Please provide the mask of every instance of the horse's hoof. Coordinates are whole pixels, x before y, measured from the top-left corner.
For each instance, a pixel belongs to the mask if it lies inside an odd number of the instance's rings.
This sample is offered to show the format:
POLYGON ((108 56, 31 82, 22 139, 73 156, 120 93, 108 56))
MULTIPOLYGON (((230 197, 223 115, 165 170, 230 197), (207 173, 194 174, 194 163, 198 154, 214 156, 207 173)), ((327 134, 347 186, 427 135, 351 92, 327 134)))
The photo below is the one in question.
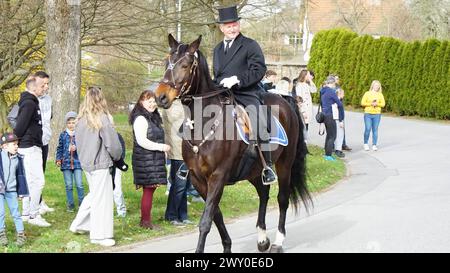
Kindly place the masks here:
POLYGON ((283 249, 281 245, 272 245, 270 249, 270 253, 282 253, 284 252, 283 249))
POLYGON ((270 239, 268 238, 266 238, 266 240, 260 243, 259 241, 257 244, 257 245, 259 252, 264 252, 268 250, 270 246, 270 239))

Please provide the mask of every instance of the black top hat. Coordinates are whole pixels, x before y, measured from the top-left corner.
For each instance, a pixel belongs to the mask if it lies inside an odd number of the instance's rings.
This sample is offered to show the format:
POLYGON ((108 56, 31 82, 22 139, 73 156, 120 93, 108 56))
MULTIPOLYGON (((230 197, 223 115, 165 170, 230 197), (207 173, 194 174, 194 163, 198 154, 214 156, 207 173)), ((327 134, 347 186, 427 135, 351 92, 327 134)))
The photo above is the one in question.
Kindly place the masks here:
POLYGON ((238 17, 237 9, 236 6, 229 6, 231 7, 226 7, 218 8, 219 14, 219 20, 216 22, 221 24, 225 23, 228 23, 235 22, 241 19, 241 17, 238 17))

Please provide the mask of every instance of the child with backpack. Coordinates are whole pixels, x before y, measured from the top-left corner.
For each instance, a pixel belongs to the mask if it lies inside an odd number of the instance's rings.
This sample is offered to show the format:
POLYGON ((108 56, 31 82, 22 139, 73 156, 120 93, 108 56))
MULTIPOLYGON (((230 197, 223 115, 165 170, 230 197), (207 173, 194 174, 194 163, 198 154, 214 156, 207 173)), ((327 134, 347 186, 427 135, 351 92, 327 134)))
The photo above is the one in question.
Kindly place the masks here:
POLYGON ((73 182, 76 186, 78 195, 78 203, 80 206, 84 198, 84 190, 82 180, 82 170, 80 162, 78 158, 75 136, 75 120, 78 114, 74 112, 68 112, 65 117, 66 124, 66 128, 60 135, 56 153, 56 163, 63 173, 67 199, 67 212, 75 212, 75 207, 73 193, 73 182))
POLYGON ((18 197, 28 196, 29 192, 24 170, 23 157, 17 153, 18 149, 18 137, 12 133, 5 133, 0 139, 1 150, 0 151, 0 246, 8 246, 8 241, 5 228, 5 209, 4 202, 5 199, 15 224, 17 235, 16 245, 20 247, 24 245, 26 241, 23 222, 19 210, 18 197))

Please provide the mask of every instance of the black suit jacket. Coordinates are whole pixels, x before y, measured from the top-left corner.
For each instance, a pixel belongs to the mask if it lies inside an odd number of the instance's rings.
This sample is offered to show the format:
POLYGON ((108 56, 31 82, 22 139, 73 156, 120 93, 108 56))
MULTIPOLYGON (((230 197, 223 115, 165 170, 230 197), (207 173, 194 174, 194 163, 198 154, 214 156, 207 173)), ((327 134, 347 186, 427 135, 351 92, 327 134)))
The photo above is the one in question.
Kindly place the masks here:
POLYGON ((250 104, 259 104, 260 100, 258 94, 261 90, 258 84, 264 76, 267 70, 263 53, 258 43, 251 39, 239 34, 234 41, 227 54, 224 54, 224 44, 222 40, 214 49, 213 67, 214 79, 217 85, 225 78, 236 76, 241 83, 233 88, 234 93, 238 101, 246 106, 250 104))

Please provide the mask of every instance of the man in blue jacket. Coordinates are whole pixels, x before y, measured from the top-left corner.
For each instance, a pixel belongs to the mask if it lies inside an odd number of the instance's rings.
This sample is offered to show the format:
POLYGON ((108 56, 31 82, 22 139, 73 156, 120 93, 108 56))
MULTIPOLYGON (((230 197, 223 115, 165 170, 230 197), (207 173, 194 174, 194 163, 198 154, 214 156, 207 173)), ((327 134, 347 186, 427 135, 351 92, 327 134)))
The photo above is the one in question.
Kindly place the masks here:
POLYGON ((12 133, 5 133, 0 139, 0 144, 2 149, 0 152, 0 246, 6 246, 8 242, 5 229, 5 208, 4 203, 5 199, 12 217, 14 221, 17 233, 17 239, 16 244, 21 247, 25 242, 24 225, 19 211, 18 198, 19 197, 27 196, 29 194, 25 174, 22 155, 17 154, 18 148, 18 138, 12 133))

